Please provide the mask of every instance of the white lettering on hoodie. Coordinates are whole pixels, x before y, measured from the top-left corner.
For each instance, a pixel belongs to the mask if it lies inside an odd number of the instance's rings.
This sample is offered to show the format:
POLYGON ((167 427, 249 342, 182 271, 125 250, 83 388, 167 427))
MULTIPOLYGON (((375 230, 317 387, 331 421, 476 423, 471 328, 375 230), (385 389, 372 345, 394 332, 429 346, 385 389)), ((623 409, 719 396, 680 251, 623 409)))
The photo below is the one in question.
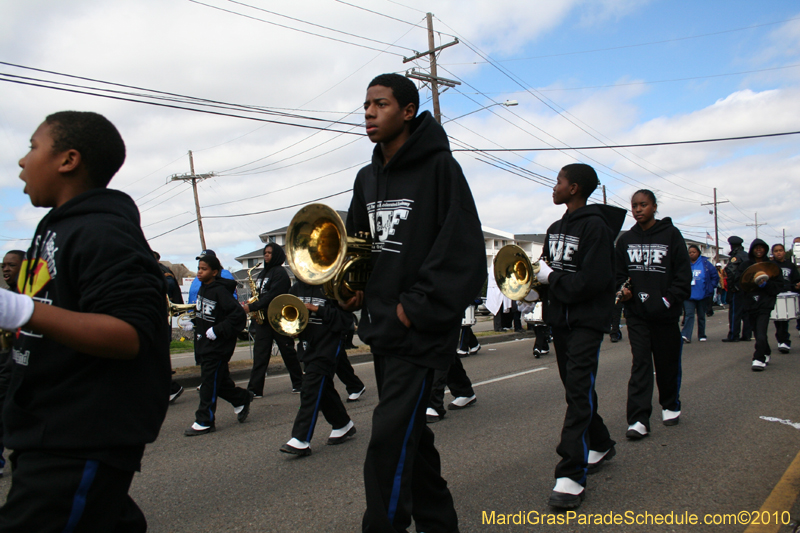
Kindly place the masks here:
POLYGON ((409 199, 394 200, 371 202, 367 204, 367 211, 369 216, 371 233, 373 236, 373 252, 387 251, 396 253, 400 253, 401 242, 388 239, 395 234, 397 226, 403 221, 407 220, 410 214, 413 210, 413 205, 414 201, 409 199))
POLYGON ((666 273, 666 267, 663 263, 669 252, 669 245, 663 244, 649 244, 645 245, 637 244, 628 244, 627 250, 629 261, 629 271, 646 271, 651 272, 666 273))

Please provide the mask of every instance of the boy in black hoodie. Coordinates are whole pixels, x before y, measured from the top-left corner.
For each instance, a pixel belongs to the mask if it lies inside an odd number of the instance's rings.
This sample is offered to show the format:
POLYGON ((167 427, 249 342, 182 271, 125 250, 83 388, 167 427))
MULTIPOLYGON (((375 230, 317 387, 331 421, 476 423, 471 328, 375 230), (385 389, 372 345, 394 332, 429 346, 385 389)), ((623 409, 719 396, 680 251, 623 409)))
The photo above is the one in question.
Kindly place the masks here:
POLYGON ((359 170, 347 219, 347 233, 369 232, 372 237, 372 272, 363 294, 357 294, 347 304, 347 310, 363 306, 358 335, 372 349, 379 399, 373 415, 372 432, 364 467, 367 507, 362 524, 363 532, 405 531, 413 517, 418 531, 457 532, 458 524, 452 498, 440 471, 440 461, 431 429, 426 426, 425 413, 435 369, 446 370, 454 355, 464 310, 481 288, 486 276, 485 247, 480 222, 469 186, 451 153, 445 132, 428 111, 416 116, 420 96, 412 81, 398 74, 384 74, 371 80, 364 104, 367 136, 376 144, 371 164, 359 170))
POLYGON ((211 250, 205 250, 196 258, 199 259, 197 276, 202 284, 198 292, 196 307, 196 315, 193 321, 195 332, 194 346, 197 358, 201 360, 201 386, 199 391, 200 401, 195 421, 184 433, 187 436, 203 435, 215 431, 215 416, 217 397, 221 398, 232 404, 239 423, 244 422, 249 413, 252 393, 236 386, 230 375, 228 364, 235 348, 238 333, 244 329, 246 322, 246 313, 233 295, 237 285, 235 281, 220 277, 221 265, 215 253, 211 250))
MULTIPOLYGON (((800 292, 800 274, 795 265, 790 262, 786 257, 785 247, 781 244, 776 244, 772 246, 773 262, 780 267, 784 280, 784 285, 781 292, 787 292, 791 291, 796 293, 800 292)), ((789 353, 791 346, 791 338, 789 332, 789 320, 775 320, 776 338, 778 344, 778 348, 781 353, 789 353)))
POLYGON ((337 301, 327 299, 321 285, 309 285, 298 279, 288 293, 298 297, 309 311, 308 326, 300 333, 299 356, 305 367, 301 388, 301 404, 292 429, 292 438, 280 448, 281 452, 302 456, 311 455, 310 441, 313 435, 319 411, 331 425, 333 429, 327 441, 328 445, 341 444, 354 435, 356 430, 333 384, 333 380, 340 357, 347 357, 344 347, 344 335, 352 326, 354 318, 352 313, 341 309, 337 301))
POLYGON ((543 247, 543 256, 537 278, 546 288, 545 322, 551 326, 560 376, 566 391, 567 411, 557 452, 562 458, 555 470, 556 483, 549 500, 549 505, 559 508, 574 508, 580 505, 585 496, 586 475, 597 470, 602 463, 615 455, 615 444, 598 412, 595 384, 600 348, 604 334, 609 333, 615 290, 613 254, 613 240, 624 222, 625 211, 619 208, 595 204, 586 206, 587 200, 598 184, 597 174, 591 166, 583 164, 571 164, 561 168, 553 192, 553 200, 556 205, 567 205, 567 210, 561 219, 553 223, 548 230, 543 247))
POLYGON ((169 326, 166 317, 166 284, 141 230, 138 210, 129 195, 105 188, 125 159, 125 147, 119 132, 107 119, 95 113, 67 111, 49 115, 33 134, 29 153, 20 160, 21 176, 33 206, 53 208, 40 222, 19 274, 18 294, 0 290, 0 328, 17 332, 12 351, 13 369, 3 414, 6 447, 14 450, 10 457, 14 472, 6 503, 0 510, 0 531, 146 531, 146 518, 127 493, 135 471, 139 470, 145 446, 156 438, 167 409, 170 379, 169 326))
MULTIPOLYGON (((784 285, 784 278, 779 268, 779 274, 771 279, 765 272, 756 276, 753 280, 757 286, 752 290, 743 292, 744 296, 744 312, 749 318, 750 324, 755 334, 755 348, 751 367, 752 371, 763 371, 770 361, 771 349, 769 345, 767 332, 771 313, 776 304, 776 297, 781 291, 784 285)), ((751 244, 747 260, 741 265, 742 273, 755 264, 770 261, 767 255, 769 248, 767 243, 757 237, 751 244)))

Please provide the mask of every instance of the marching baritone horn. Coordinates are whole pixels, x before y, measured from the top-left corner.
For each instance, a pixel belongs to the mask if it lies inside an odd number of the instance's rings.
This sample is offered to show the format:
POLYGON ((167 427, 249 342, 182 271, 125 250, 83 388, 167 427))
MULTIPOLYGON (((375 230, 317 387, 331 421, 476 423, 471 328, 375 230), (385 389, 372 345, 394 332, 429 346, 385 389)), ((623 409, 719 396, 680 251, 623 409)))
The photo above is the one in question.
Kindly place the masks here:
POLYGON ((497 285, 501 292, 510 299, 516 301, 524 300, 531 290, 541 285, 537 280, 536 275, 540 269, 539 260, 533 264, 523 249, 516 245, 506 245, 500 249, 494 260, 494 274, 497 285))
POLYGON ((286 255, 290 268, 297 278, 311 285, 323 285, 323 289, 327 297, 344 303, 354 295, 356 291, 364 289, 371 270, 370 259, 372 244, 370 239, 347 236, 344 223, 336 211, 323 204, 309 204, 298 211, 290 222, 287 232, 286 255))
POLYGON ((275 331, 285 336, 296 337, 305 329, 308 324, 309 318, 309 312, 305 305, 300 299, 293 295, 287 294, 283 294, 274 298, 268 307, 266 316, 269 324, 275 331))
POLYGON ((176 316, 178 317, 178 323, 186 319, 190 320, 196 317, 196 304, 176 304, 171 302, 167 296, 168 310, 168 320, 171 325, 171 319, 176 316))

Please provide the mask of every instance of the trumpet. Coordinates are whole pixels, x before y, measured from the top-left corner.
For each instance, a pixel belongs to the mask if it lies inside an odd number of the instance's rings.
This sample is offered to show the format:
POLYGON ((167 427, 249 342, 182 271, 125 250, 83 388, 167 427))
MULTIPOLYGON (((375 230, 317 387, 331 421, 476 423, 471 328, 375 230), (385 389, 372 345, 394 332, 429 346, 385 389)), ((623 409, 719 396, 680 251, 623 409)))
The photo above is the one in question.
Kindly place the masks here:
POLYGON ((293 295, 287 294, 283 294, 274 298, 268 307, 266 317, 271 327, 278 333, 287 336, 296 337, 305 329, 308 324, 309 318, 309 312, 305 305, 300 299, 293 295))
POLYGON ((503 294, 512 300, 519 301, 525 299, 532 289, 541 286, 536 277, 540 269, 540 261, 532 263, 522 248, 516 245, 507 245, 500 249, 494 260, 494 276, 498 287, 503 294))
POLYGON ((173 304, 167 297, 168 309, 168 321, 170 324, 173 317, 178 316, 178 323, 195 318, 196 314, 196 304, 173 304))
POLYGON ((344 223, 336 211, 323 204, 309 204, 296 213, 289 225, 286 238, 286 255, 290 268, 297 278, 311 285, 322 285, 326 296, 344 303, 354 295, 355 291, 363 290, 371 272, 370 257, 372 244, 370 239, 347 236, 344 223))
MULTIPOLYGON (((254 269, 259 267, 264 262, 262 262, 247 270, 247 274, 251 293, 251 298, 245 302, 249 305, 258 301, 259 297, 258 289, 252 277, 251 273, 254 269)), ((255 320, 259 325, 263 324, 265 316, 263 310, 259 310, 249 313, 249 316, 255 320)))

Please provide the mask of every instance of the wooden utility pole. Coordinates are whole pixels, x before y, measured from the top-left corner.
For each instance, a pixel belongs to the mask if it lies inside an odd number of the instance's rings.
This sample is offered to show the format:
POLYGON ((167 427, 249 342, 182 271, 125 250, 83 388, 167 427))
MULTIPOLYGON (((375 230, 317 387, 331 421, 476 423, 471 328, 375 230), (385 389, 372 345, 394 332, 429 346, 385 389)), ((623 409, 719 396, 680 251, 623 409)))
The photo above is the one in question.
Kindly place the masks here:
POLYGON ((603 204, 606 205, 607 205, 607 200, 606 189, 605 185, 602 185, 603 200, 603 204))
POLYGON ((417 59, 428 54, 430 63, 430 74, 426 74, 418 72, 414 69, 405 73, 407 77, 420 80, 429 83, 431 87, 434 112, 434 116, 437 122, 441 123, 441 116, 439 100, 439 86, 442 85, 449 87, 453 87, 460 84, 460 82, 438 77, 436 62, 436 52, 459 43, 457 38, 452 42, 439 47, 435 47, 432 13, 427 13, 428 43, 428 51, 419 53, 409 58, 404 58, 403 62, 406 63, 417 59))
POLYGON ((209 178, 214 176, 214 173, 210 173, 195 175, 192 151, 190 149, 189 154, 190 170, 192 174, 174 175, 170 177, 170 181, 191 181, 193 190, 196 210, 196 215, 198 226, 201 246, 202 250, 206 250, 206 245, 205 241, 197 188, 197 181, 209 178))
POLYGON ((755 226, 755 235, 757 239, 758 237, 758 227, 761 226, 766 225, 766 223, 763 223, 759 224, 757 218, 757 211, 755 214, 755 224, 747 224, 747 226, 751 227, 755 226))
POLYGON ((719 259, 719 245, 718 224, 717 205, 720 203, 726 203, 729 201, 717 201, 717 190, 715 187, 713 190, 713 195, 714 201, 710 203, 701 204, 701 206, 713 205, 714 207, 713 211, 715 228, 715 264, 719 259))

